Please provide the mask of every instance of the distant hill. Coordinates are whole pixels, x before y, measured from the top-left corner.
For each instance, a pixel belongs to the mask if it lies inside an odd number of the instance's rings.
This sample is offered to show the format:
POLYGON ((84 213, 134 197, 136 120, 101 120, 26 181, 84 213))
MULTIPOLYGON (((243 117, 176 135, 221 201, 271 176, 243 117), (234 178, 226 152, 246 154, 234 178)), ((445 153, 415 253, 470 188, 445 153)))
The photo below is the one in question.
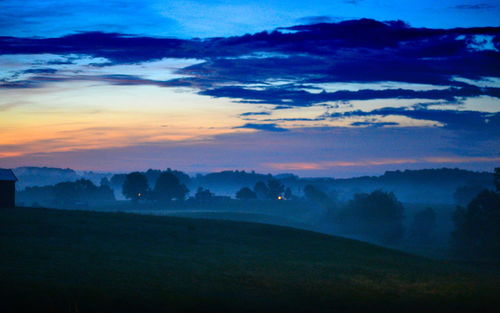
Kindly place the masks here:
POLYGON ((408 170, 402 171, 388 171, 380 176, 368 176, 343 179, 327 178, 303 178, 290 174, 283 174, 274 176, 242 171, 227 171, 196 176, 190 180, 190 187, 202 186, 217 193, 233 196, 242 186, 253 187, 257 181, 265 181, 272 177, 279 179, 286 186, 291 188, 294 194, 301 195, 305 186, 311 184, 336 197, 340 200, 349 200, 355 193, 364 192, 371 192, 377 189, 394 192, 400 201, 412 203, 449 204, 454 203, 453 195, 457 188, 464 186, 476 186, 489 189, 493 189, 493 173, 485 172, 477 172, 460 169, 443 168, 439 169, 408 170))
POLYGON ((353 193, 366 192, 370 192, 377 189, 394 192, 400 201, 412 203, 422 203, 437 204, 454 203, 453 195, 457 188, 464 186, 477 186, 481 188, 493 189, 493 172, 477 172, 460 169, 442 168, 440 169, 406 170, 402 171, 388 171, 380 176, 371 176, 343 179, 319 179, 313 178, 300 180, 300 184, 303 185, 304 181, 321 187, 326 190, 337 194, 340 198, 345 200, 352 197, 353 193))
POLYGON ((312 312, 485 312, 494 312, 500 303, 497 296, 499 279, 498 270, 476 267, 472 270, 452 262, 435 261, 357 241, 284 227, 252 223, 125 214, 18 208, 0 211, 0 272, 1 312, 312 312))
POLYGON ((253 172, 239 171, 223 171, 219 172, 210 173, 203 175, 197 175, 191 180, 190 185, 196 188, 201 187, 208 188, 212 191, 218 194, 233 196, 241 187, 248 187, 252 188, 258 181, 267 181, 268 179, 274 177, 270 174, 266 174, 268 175, 253 172))

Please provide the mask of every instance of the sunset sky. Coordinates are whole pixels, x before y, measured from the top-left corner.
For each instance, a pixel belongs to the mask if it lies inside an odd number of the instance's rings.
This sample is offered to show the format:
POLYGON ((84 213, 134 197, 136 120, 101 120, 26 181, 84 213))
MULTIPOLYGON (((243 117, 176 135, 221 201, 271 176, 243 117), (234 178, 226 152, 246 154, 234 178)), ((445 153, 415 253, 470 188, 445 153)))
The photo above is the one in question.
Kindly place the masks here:
POLYGON ((1 0, 0 8, 0 167, 35 166, 68 167, 76 169, 115 172, 169 167, 192 173, 235 169, 274 173, 291 172, 304 176, 329 176, 342 177, 381 173, 386 170, 449 167, 489 171, 500 164, 500 5, 497 1, 429 1, 338 0, 320 1, 193 1, 1 0))

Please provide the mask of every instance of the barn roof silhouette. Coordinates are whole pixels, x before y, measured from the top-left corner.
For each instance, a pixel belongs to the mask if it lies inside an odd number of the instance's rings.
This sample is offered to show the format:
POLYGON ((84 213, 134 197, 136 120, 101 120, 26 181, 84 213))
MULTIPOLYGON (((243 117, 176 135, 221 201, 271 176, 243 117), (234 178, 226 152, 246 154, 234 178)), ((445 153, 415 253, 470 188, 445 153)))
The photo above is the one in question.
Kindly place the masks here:
POLYGON ((17 181, 17 177, 15 175, 12 170, 8 169, 1 169, 0 167, 0 181, 17 181))

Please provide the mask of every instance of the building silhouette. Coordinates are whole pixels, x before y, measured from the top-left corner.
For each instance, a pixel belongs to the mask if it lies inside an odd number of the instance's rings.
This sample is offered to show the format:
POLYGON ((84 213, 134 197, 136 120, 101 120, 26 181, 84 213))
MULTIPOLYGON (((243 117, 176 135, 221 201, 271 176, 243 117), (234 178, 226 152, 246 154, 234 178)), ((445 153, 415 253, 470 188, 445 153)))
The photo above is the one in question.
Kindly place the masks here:
POLYGON ((12 170, 8 169, 0 169, 0 208, 15 208, 15 184, 18 180, 12 170))

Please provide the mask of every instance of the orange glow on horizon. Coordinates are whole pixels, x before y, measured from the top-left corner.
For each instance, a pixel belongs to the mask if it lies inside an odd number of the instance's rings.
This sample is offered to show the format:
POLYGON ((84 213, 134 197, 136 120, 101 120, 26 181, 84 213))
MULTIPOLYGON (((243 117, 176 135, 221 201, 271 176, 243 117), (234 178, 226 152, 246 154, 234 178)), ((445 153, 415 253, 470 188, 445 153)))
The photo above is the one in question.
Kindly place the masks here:
POLYGON ((236 130, 232 128, 242 124, 237 115, 248 108, 243 105, 239 107, 229 105, 230 101, 215 100, 203 96, 155 86, 136 86, 132 88, 124 86, 101 85, 85 82, 72 82, 68 83, 55 83, 47 87, 28 90, 22 94, 7 90, 5 96, 0 101, 9 108, 0 113, 0 146, 5 146, 0 157, 22 156, 37 153, 46 153, 123 147, 144 144, 201 140, 217 135, 235 132, 244 132, 249 130, 236 130), (19 104, 14 106, 7 106, 13 101, 19 104), (17 101, 20 96, 22 103, 17 101))

